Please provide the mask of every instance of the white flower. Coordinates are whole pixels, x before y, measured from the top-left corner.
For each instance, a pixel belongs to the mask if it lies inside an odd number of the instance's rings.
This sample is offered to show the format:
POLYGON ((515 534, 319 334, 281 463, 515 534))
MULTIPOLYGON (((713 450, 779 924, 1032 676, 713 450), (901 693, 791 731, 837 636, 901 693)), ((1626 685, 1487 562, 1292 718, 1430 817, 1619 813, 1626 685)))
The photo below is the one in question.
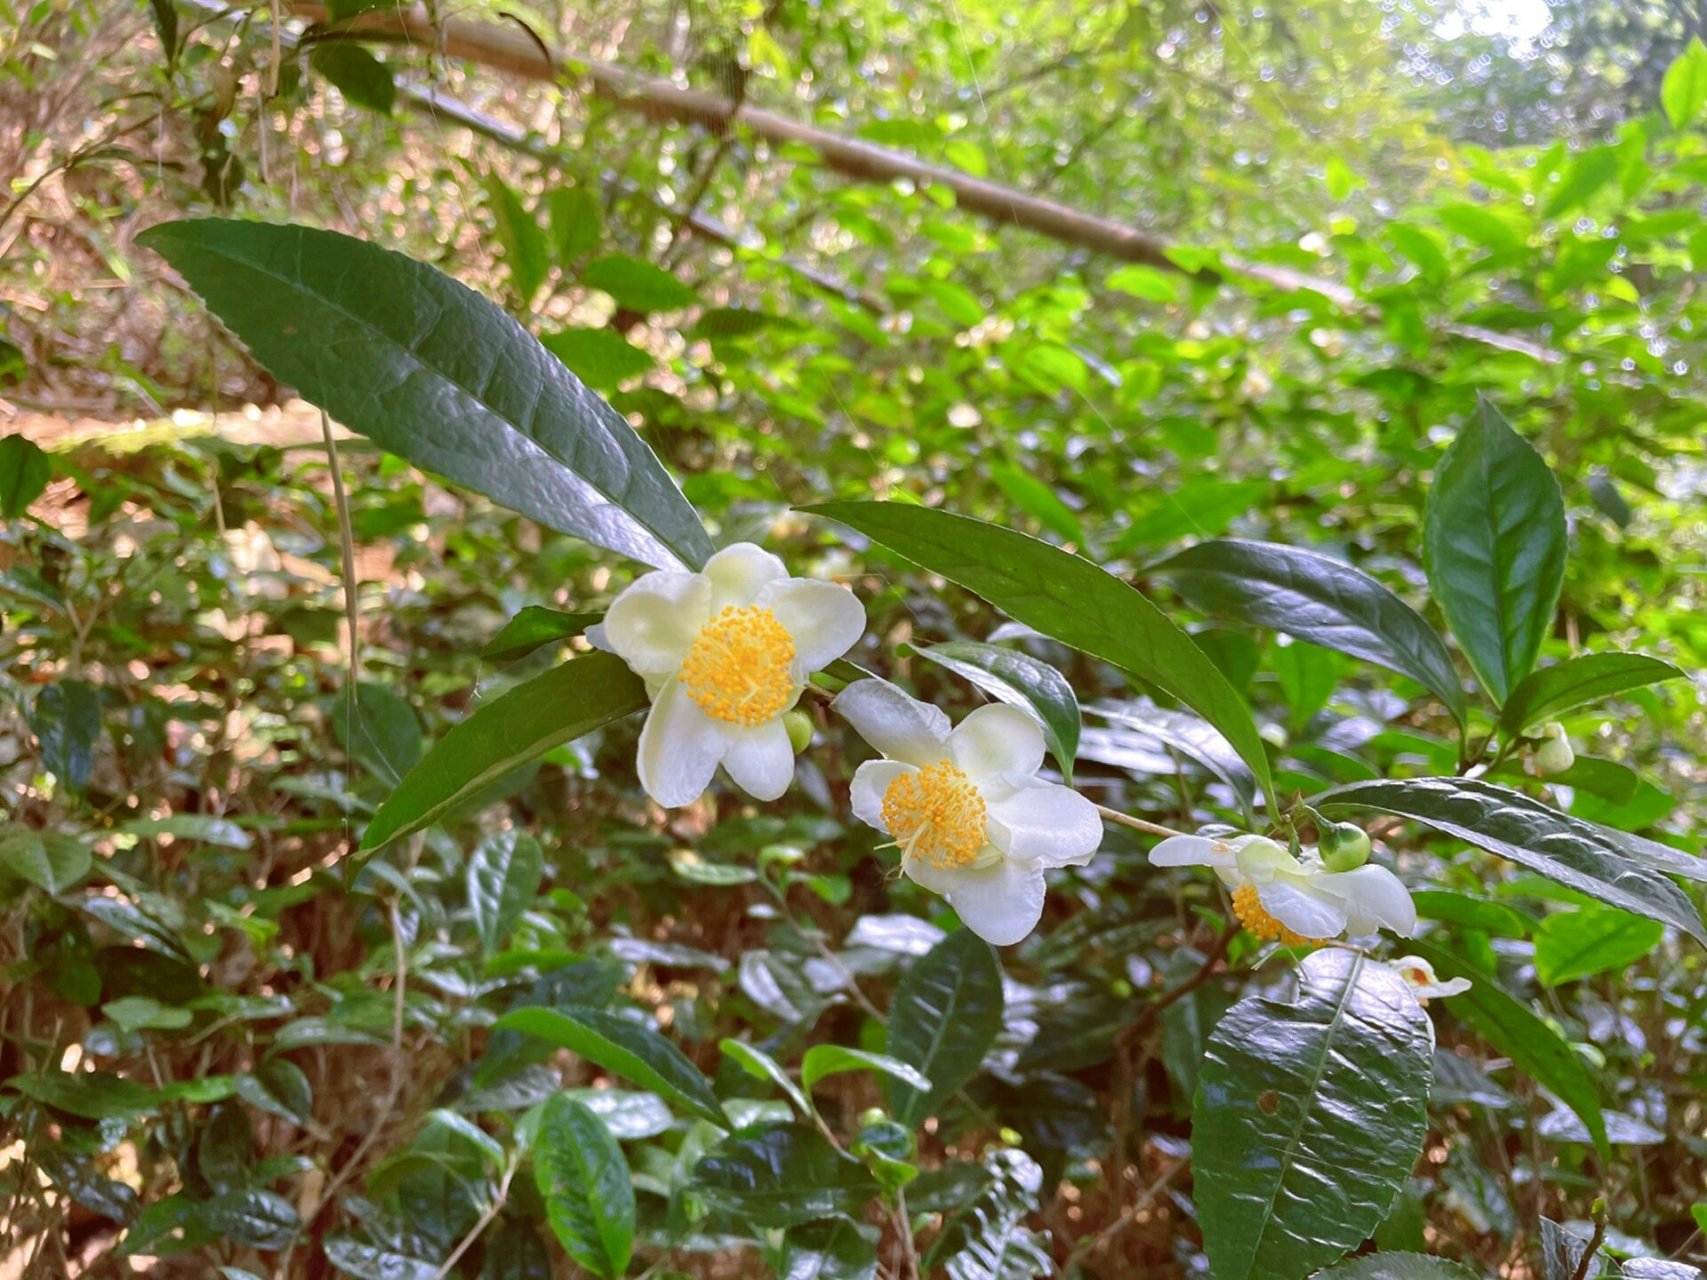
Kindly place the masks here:
POLYGON ((967 927, 993 945, 1009 945, 1027 937, 1042 916, 1045 868, 1088 863, 1102 840, 1102 826, 1094 805, 1067 787, 1036 778, 1044 756, 1043 730, 1026 712, 1000 703, 979 707, 954 728, 939 708, 917 701, 886 681, 867 679, 848 686, 832 704, 885 759, 861 764, 852 781, 851 803, 857 817, 891 836, 902 853, 903 873, 949 901, 967 927))
POLYGON ((1387 963, 1412 989, 1419 1001, 1424 1001, 1430 998, 1447 997, 1459 994, 1471 988, 1472 981, 1462 977, 1444 981, 1439 979, 1429 961, 1414 955, 1408 955, 1387 963))
POLYGON ((1202 866, 1212 868, 1232 892, 1233 908, 1241 924, 1257 937, 1302 946, 1342 935, 1364 936, 1383 926, 1407 937, 1415 930, 1416 911, 1409 893, 1393 872, 1372 863, 1344 872, 1327 871, 1315 849, 1306 849, 1302 860, 1272 840, 1254 835, 1219 838, 1180 835, 1165 839, 1149 852, 1149 860, 1156 866, 1202 866))
POLYGON ((645 574, 616 597, 601 624, 588 632, 591 642, 620 656, 645 682, 653 702, 640 737, 637 768, 642 787, 660 806, 688 806, 702 795, 721 763, 735 782, 758 800, 775 800, 792 781, 795 757, 783 717, 799 698, 808 675, 841 656, 856 643, 865 626, 864 608, 851 592, 828 582, 789 577, 780 559, 750 543, 738 543, 713 555, 700 573, 668 569, 645 574))

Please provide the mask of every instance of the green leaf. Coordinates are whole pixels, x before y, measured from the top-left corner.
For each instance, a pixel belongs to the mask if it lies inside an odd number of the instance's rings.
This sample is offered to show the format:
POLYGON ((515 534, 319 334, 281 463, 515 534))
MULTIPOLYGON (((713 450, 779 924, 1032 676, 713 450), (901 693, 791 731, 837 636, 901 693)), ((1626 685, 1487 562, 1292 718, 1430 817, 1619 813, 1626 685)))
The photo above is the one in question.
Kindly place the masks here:
POLYGON ((447 812, 511 770, 553 748, 648 706, 642 682, 614 654, 586 654, 521 684, 481 706, 446 733, 404 779, 374 817, 363 836, 362 849, 371 850, 433 824, 447 812))
POLYGON ((1538 453, 1514 431, 1489 403, 1482 400, 1437 467, 1424 518, 1424 558, 1433 594, 1484 688, 1497 704, 1504 704, 1513 687, 1532 669, 1543 639, 1552 626, 1565 571, 1566 529, 1563 500, 1558 483, 1538 453))
POLYGON ((1433 890, 1413 890, 1411 896, 1420 918, 1443 921, 1498 937, 1526 938, 1532 923, 1523 914, 1508 906, 1481 898, 1452 892, 1433 890))
POLYGON ((324 1240, 323 1248, 327 1261, 340 1270, 360 1280, 435 1280, 439 1272, 438 1264, 393 1250, 340 1237, 324 1240))
POLYGON ((646 313, 681 310, 696 301, 693 291, 669 273, 651 264, 623 254, 611 254, 591 261, 580 274, 581 284, 609 293, 619 306, 646 313))
POLYGON ((603 221, 599 201, 594 193, 584 187, 560 188, 553 189, 546 194, 546 204, 556 259, 561 266, 569 268, 584 254, 596 248, 602 237, 603 221))
POLYGON ((174 0, 150 0, 150 9, 156 32, 169 67, 175 64, 179 48, 179 25, 174 0))
POLYGON ((311 66, 337 88, 349 102, 382 114, 389 114, 395 105, 396 87, 391 71, 362 45, 352 40, 339 40, 334 42, 318 44, 310 55, 311 66))
POLYGON ((1025 1151, 1010 1148, 986 1151, 981 1164, 989 1176, 973 1202, 945 1216, 943 1227, 926 1258, 924 1270, 932 1275, 940 1265, 951 1280, 1032 1280, 1052 1273, 1052 1262, 1045 1240, 1023 1226, 1024 1219, 1038 1209, 1043 1180, 1042 1168, 1025 1151))
POLYGON ((21 435, 13 434, 0 439, 0 517, 10 520, 23 516, 32 502, 44 491, 52 476, 52 466, 47 454, 33 442, 21 435))
POLYGON ((1603 1160, 1610 1158, 1607 1131, 1595 1084, 1582 1060, 1549 1024, 1505 991, 1494 976, 1431 941, 1412 938, 1405 947, 1430 963, 1439 977, 1448 980, 1461 977, 1471 980, 1471 987, 1445 1004, 1451 1015, 1483 1037, 1495 1050, 1510 1058, 1521 1071, 1553 1093, 1582 1120, 1603 1160))
POLYGON ((1644 655, 1616 652, 1581 655, 1530 673, 1513 689, 1500 715, 1500 728, 1510 737, 1576 707, 1633 689, 1673 679, 1686 678, 1687 673, 1667 662, 1644 655))
POLYGON ((875 1280, 878 1262, 877 1252, 878 1232, 873 1228, 839 1216, 790 1228, 783 1239, 781 1266, 777 1269, 778 1280, 875 1280))
POLYGON ((609 328, 573 328, 544 336, 540 342, 591 388, 602 391, 614 390, 623 382, 650 371, 655 363, 651 355, 630 343, 619 333, 609 328))
POLYGON ((652 1093, 602 1088, 576 1088, 562 1091, 565 1096, 583 1104, 599 1118, 614 1137, 622 1141, 638 1140, 659 1135, 669 1130, 674 1122, 672 1115, 661 1099, 652 1093))
POLYGON ((574 1262, 606 1280, 614 1280, 625 1272, 632 1252, 636 1207, 631 1176, 620 1147, 601 1121, 588 1107, 560 1094, 545 1104, 533 1152, 536 1180, 551 1228, 574 1262))
POLYGON ((1694 123, 1707 105, 1707 48, 1699 36, 1692 38, 1684 50, 1673 62, 1663 77, 1661 88, 1661 105, 1669 122, 1674 129, 1682 129, 1694 123))
POLYGON ((420 724, 412 707, 403 697, 381 684, 363 681, 335 699, 332 709, 332 728, 352 759, 387 786, 396 786, 421 759, 423 739, 420 724))
POLYGON ((1477 1280, 1476 1273, 1459 1263, 1416 1253, 1382 1252, 1359 1257, 1317 1273, 1313 1280, 1477 1280))
POLYGON ((704 1075, 669 1041, 653 1028, 603 1010, 571 1005, 555 1008, 527 1007, 511 1011, 496 1022, 495 1028, 513 1030, 559 1045, 600 1066, 663 1097, 720 1128, 729 1128, 720 1103, 704 1075))
POLYGON ((1615 147, 1596 147, 1576 157, 1566 169, 1544 207, 1543 217, 1556 218, 1576 210, 1616 176, 1619 169, 1619 149, 1615 147))
POLYGON ((564 641, 583 634, 585 630, 602 619, 603 614, 595 612, 563 612, 539 606, 527 606, 520 610, 481 651, 481 657, 492 662, 511 662, 527 656, 545 645, 564 641))
POLYGON ((249 850, 253 845, 253 836, 233 820, 204 814, 178 813, 159 818, 130 820, 116 829, 126 834, 150 838, 166 835, 175 839, 239 850, 249 850))
POLYGON ((963 516, 900 503, 836 502, 806 508, 867 535, 905 558, 976 593, 1021 623, 1106 661, 1180 699, 1216 727, 1247 762, 1267 793, 1272 793, 1272 779, 1265 749, 1247 705, 1203 651, 1139 592, 1087 560, 1027 536, 963 516))
POLYGON ((1510 252, 1523 249, 1527 244, 1528 237, 1526 229, 1516 218, 1483 206, 1464 203, 1442 205, 1436 212, 1442 223, 1465 239, 1495 252, 1510 252))
POLYGON ((173 1030, 187 1027, 194 1019, 190 1010, 166 1004, 147 996, 125 996, 102 1005, 102 1013, 125 1032, 155 1029, 173 1030))
POLYGON ((236 1095, 257 1109, 282 1118, 304 1128, 312 1124, 312 1087, 305 1073, 293 1063, 284 1058, 270 1058, 257 1065, 252 1073, 236 1076, 235 1085, 236 1095))
POLYGON ((351 237, 306 228, 208 219, 158 224, 138 238, 167 259, 268 369, 341 422, 418 466, 446 476, 553 528, 657 567, 699 567, 713 550, 700 520, 667 472, 625 419, 583 385, 502 309, 429 266, 351 237))
POLYGON ((94 766, 94 752, 103 727, 101 690, 83 680, 64 679, 47 686, 38 694, 30 716, 30 724, 39 741, 43 768, 54 774, 62 786, 74 793, 81 793, 89 782, 94 766))
POLYGON ((1003 493, 1021 510, 1035 519, 1044 527, 1066 541, 1082 545, 1085 540, 1084 531, 1075 513, 1049 484, 1029 472, 1010 465, 999 465, 991 469, 991 477, 1003 493))
POLYGON ((1535 957, 1537 977, 1544 986, 1551 986, 1602 973, 1620 971, 1652 951, 1663 939, 1663 925, 1612 907, 1588 906, 1576 910, 1552 914, 1543 920, 1536 934, 1535 957))
POLYGON ((54 1070, 35 1075, 18 1075, 5 1081, 6 1086, 36 1101, 71 1115, 93 1120, 116 1118, 130 1119, 157 1111, 157 1101, 154 1093, 128 1079, 105 1072, 88 1072, 70 1073, 54 1070))
POLYGON ((240 1188, 215 1197, 201 1206, 201 1217, 206 1224, 234 1243, 267 1251, 279 1251, 290 1247, 303 1225, 293 1205, 276 1192, 258 1188, 240 1188))
POLYGON ((1166 272, 1154 267, 1134 264, 1117 268, 1104 280, 1104 287, 1112 291, 1122 292, 1145 301, 1161 304, 1172 304, 1183 300, 1188 286, 1186 278, 1176 273, 1166 272))
POLYGON ((778 1087, 803 1117, 812 1117, 815 1113, 810 1099, 788 1075, 786 1071, 770 1054, 755 1046, 730 1038, 726 1038, 719 1043, 721 1051, 736 1062, 748 1075, 756 1079, 768 1081, 778 1087))
POLYGON ((1434 1046, 1431 1022, 1395 972, 1360 955, 1321 950, 1304 959, 1296 1001, 1283 1003, 1260 995, 1244 998, 1224 1015, 1210 1038, 1194 1106, 1193 1135, 1195 1193, 1208 1256, 1217 1280, 1295 1280, 1361 1243, 1383 1219, 1422 1149, 1434 1046))
POLYGON ((511 829, 487 837, 476 848, 470 860, 467 876, 468 895, 482 949, 487 956, 495 955, 538 892, 543 872, 543 855, 539 842, 527 833, 511 829))
POLYGON ((488 203, 494 219, 496 232, 513 289, 524 311, 529 309, 533 299, 549 274, 550 264, 549 250, 544 231, 516 192, 492 171, 485 180, 488 203))
POLYGON ((858 1071, 876 1071, 899 1081, 922 1093, 930 1093, 931 1082, 911 1066, 895 1058, 854 1048, 831 1044, 820 1044, 808 1049, 802 1060, 802 1084, 809 1091, 822 1079, 832 1075, 858 1071))
POLYGON ((1707 933, 1692 901, 1662 873, 1630 855, 1616 833, 1550 807, 1519 792, 1484 781, 1455 778, 1426 778, 1406 781, 1383 780, 1350 784, 1319 795, 1312 803, 1320 810, 1370 809, 1406 817, 1508 859, 1600 901, 1673 926, 1707 944, 1707 933))
POLYGON ((1299 548, 1252 541, 1218 540, 1200 543, 1148 569, 1146 574, 1166 577, 1186 600, 1206 613, 1273 630, 1372 663, 1411 678, 1440 698, 1462 726, 1467 709, 1462 684, 1442 639, 1418 613, 1371 575, 1331 557, 1299 548))
POLYGON ((746 1226, 789 1227, 836 1216, 861 1217, 866 1204, 879 1193, 879 1185, 862 1164, 832 1146, 818 1130, 802 1123, 754 1125, 733 1132, 697 1163, 690 1184, 698 1196, 746 1226))
POLYGON ((890 1012, 886 1044, 888 1055, 917 1069, 932 1085, 926 1091, 894 1078, 887 1083, 887 1094, 892 1114, 903 1125, 914 1128, 975 1076, 1002 1026, 1003 1000, 1001 965, 993 948, 966 929, 948 935, 909 967, 899 985, 890 1012))
POLYGON ((92 870, 93 858, 89 846, 79 839, 55 832, 16 829, 0 838, 0 870, 25 881, 50 894, 62 893, 80 883, 92 870))
POLYGON ((1080 707, 1071 685, 1055 668, 1020 651, 1000 646, 966 641, 951 641, 933 645, 913 646, 913 652, 948 669, 995 699, 1033 713, 1041 722, 1049 749, 1070 786, 1081 729, 1080 707))

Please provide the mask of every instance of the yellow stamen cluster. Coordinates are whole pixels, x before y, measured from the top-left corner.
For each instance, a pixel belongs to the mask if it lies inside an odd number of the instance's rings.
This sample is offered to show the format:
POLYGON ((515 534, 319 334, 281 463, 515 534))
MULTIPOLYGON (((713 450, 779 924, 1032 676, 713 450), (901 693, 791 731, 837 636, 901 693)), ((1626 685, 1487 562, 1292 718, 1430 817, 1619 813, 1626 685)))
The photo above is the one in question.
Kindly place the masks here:
POLYGON ((983 797, 964 772, 946 759, 894 779, 885 791, 881 809, 882 821, 905 855, 921 858, 939 868, 962 867, 974 863, 987 842, 987 809, 983 797))
POLYGON ((797 652, 792 636, 770 609, 753 606, 728 606, 706 623, 697 634, 677 675, 690 697, 712 718, 749 727, 760 725, 789 709, 798 693, 791 669, 797 652))
POLYGON ((1247 882, 1238 886, 1232 893, 1233 910, 1243 928, 1258 938, 1267 941, 1278 941, 1289 946, 1320 947, 1326 940, 1305 937, 1288 928, 1275 919, 1262 904, 1255 884, 1247 882))

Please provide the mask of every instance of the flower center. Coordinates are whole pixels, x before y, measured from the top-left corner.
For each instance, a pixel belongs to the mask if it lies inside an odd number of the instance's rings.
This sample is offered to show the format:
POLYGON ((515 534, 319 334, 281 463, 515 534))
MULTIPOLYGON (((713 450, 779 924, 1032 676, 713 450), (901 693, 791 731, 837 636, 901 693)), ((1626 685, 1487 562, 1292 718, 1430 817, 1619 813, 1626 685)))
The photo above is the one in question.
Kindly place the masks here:
POLYGON ((1235 914, 1243 928, 1258 938, 1267 941, 1279 941, 1286 945, 1316 947, 1323 945, 1326 940, 1305 937, 1288 928, 1272 916, 1262 904, 1255 884, 1247 882, 1237 886, 1232 895, 1232 903, 1235 914))
POLYGON ((697 634, 677 675, 690 697, 712 718, 752 728, 787 710, 797 695, 791 667, 797 652, 791 634, 768 608, 728 606, 706 623, 697 634))
POLYGON ((882 821, 905 855, 925 859, 938 868, 963 867, 976 861, 987 840, 987 810, 983 797, 964 772, 945 759, 892 780, 885 792, 881 808, 882 821))

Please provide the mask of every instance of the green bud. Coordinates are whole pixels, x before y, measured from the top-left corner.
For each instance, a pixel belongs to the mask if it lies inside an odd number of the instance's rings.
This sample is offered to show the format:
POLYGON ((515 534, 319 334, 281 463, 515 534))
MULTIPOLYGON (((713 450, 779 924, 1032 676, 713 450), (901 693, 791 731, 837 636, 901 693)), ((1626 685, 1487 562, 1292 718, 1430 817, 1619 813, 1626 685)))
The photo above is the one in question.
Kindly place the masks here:
POLYGON ((793 709, 784 714, 784 721, 793 751, 798 754, 804 751, 811 743, 815 730, 811 717, 804 711, 793 709))
POLYGON ((889 1118, 886 1112, 880 1108, 872 1107, 864 1111, 859 1119, 860 1128, 868 1128, 886 1122, 889 1118))
POLYGON ((1366 832, 1357 823, 1332 823, 1320 830, 1320 851, 1327 870, 1335 872, 1349 871, 1365 864, 1371 852, 1371 842, 1366 832))
POLYGON ((1566 772, 1573 766, 1575 758, 1573 749, 1561 726, 1554 722, 1547 726, 1544 739, 1532 756, 1532 764, 1535 773, 1542 777, 1552 777, 1566 772))

